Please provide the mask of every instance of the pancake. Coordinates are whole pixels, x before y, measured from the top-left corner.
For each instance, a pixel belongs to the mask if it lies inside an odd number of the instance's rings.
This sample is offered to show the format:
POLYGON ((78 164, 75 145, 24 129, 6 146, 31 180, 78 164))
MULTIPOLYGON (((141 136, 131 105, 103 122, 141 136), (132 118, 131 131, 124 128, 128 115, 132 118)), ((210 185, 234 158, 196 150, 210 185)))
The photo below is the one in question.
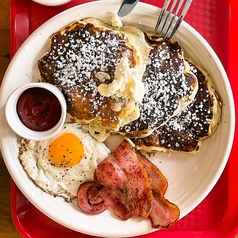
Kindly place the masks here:
POLYGON ((220 121, 221 109, 221 103, 210 78, 209 74, 199 67, 190 62, 189 62, 192 72, 197 76, 199 84, 199 88, 196 96, 194 102, 183 109, 181 113, 171 119, 164 125, 154 131, 150 136, 143 138, 136 138, 132 140, 136 148, 149 152, 158 152, 175 151, 196 153, 200 147, 203 140, 210 136, 215 132, 220 121))
POLYGON ((139 109, 138 105, 141 101, 144 95, 144 87, 141 80, 146 66, 146 62, 150 49, 145 39, 143 32, 132 26, 113 27, 104 22, 94 18, 85 18, 66 27, 52 36, 50 42, 50 48, 49 52, 45 53, 38 62, 38 66, 40 73, 40 81, 50 83, 56 86, 61 90, 65 97, 67 102, 69 119, 79 122, 83 124, 89 124, 90 132, 97 140, 102 141, 108 136, 111 131, 118 131, 120 127, 139 117, 139 109))
POLYGON ((145 72, 142 79, 145 87, 145 94, 141 104, 139 105, 140 113, 140 117, 136 120, 129 123, 120 129, 120 134, 129 138, 138 137, 144 137, 149 135, 156 129, 165 124, 168 120, 182 111, 182 109, 192 102, 197 92, 198 83, 195 75, 190 72, 189 66, 184 59, 182 46, 180 46, 178 42, 162 38, 158 38, 154 37, 147 37, 148 42, 152 48, 149 55, 145 72))

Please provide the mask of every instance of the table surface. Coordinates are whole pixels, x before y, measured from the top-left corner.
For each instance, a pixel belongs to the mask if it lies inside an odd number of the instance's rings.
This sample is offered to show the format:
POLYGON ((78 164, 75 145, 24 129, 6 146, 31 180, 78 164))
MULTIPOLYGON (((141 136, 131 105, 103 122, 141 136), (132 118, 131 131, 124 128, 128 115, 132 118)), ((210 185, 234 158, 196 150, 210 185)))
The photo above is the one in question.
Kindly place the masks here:
MULTIPOLYGON (((13 238, 21 237, 16 228, 12 220, 10 206, 10 176, 4 163, 1 152, 0 150, 0 238, 6 238, 4 237, 13 238)), ((9 56, 10 48, 10 11, 9 13, 10 7, 10 0, 0 0, 0 7, 1 11, 0 18, 0 86, 2 81, 4 74, 10 61, 10 54, 9 56)), ((238 235, 235 237, 238 238, 238 235)))
MULTIPOLYGON (((0 238, 4 237, 13 238, 21 237, 15 227, 11 217, 10 204, 10 176, 3 161, 1 153, 0 154, 0 210, 0 238)), ((10 51, 10 29, 9 4, 10 0, 0 0, 0 7, 1 11, 0 18, 0 82, 1 82, 7 67, 10 61, 9 53, 10 51)))

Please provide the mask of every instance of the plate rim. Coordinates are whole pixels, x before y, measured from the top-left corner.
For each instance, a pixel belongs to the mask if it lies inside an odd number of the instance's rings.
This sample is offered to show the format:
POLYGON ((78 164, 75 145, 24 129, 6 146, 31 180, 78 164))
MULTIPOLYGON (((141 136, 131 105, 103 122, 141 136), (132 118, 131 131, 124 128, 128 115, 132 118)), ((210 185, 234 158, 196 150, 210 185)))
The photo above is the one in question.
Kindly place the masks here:
MULTIPOLYGON (((80 8, 84 5, 88 5, 95 4, 95 2, 88 2, 71 8, 64 11, 58 14, 47 21, 32 33, 29 38, 25 41, 13 58, 13 63, 14 63, 21 53, 20 53, 28 43, 31 39, 32 35, 36 34, 42 30, 48 23, 49 22, 59 17, 59 15, 68 14, 65 12, 70 12, 78 8, 80 8)), ((0 101, 2 101, 1 98, 1 91, 3 90, 5 81, 9 72, 11 67, 13 67, 11 62, 8 68, 3 81, 0 93, 0 101)), ((220 177, 221 173, 223 170, 227 161, 223 161, 223 163, 221 164, 219 172, 217 172, 218 177, 220 177)), ((154 10, 158 10, 159 8, 150 4, 144 3, 139 3, 139 5, 146 5, 146 7, 152 7, 150 8, 154 10)), ((232 128, 234 129, 235 122, 235 118, 233 116, 231 120, 232 124, 232 128)), ((38 207, 34 201, 35 197, 34 196, 29 199, 36 207, 38 207)), ((12 174, 14 179, 16 177, 13 175, 14 171, 16 172, 18 171, 11 169, 13 168, 9 168, 7 169, 11 171, 11 176, 12 174)), ((6 158, 7 154, 5 148, 3 151, 2 149, 3 158, 6 158)), ((119 4, 119 1, 108 1, 108 3, 113 4, 119 4)), ((229 154, 231 150, 231 146, 230 144, 230 148, 227 148, 226 153, 229 158, 228 154, 229 154)), ((217 180, 217 175, 216 178, 212 178, 215 180, 211 183, 213 183, 213 187, 218 179, 217 180)), ((206 193, 208 194, 211 189, 210 187, 208 187, 206 193)), ((234 109, 234 105, 230 105, 230 109, 232 110, 234 109)), ((233 142, 234 135, 232 136, 231 134, 230 140, 232 140, 233 142)), ((3 146, 2 143, 2 137, 0 141, 1 143, 1 147, 3 146)), ((189 25, 185 22, 183 22, 183 25, 189 25)), ((17 186, 22 190, 21 186, 19 187, 17 181, 17 186)), ((206 41, 203 37, 200 39, 203 39, 205 43, 206 41)), ((214 51, 214 56, 212 57, 217 57, 214 51)), ((105 4, 105 0, 101 2, 105 4)), ((231 92, 232 92, 231 89, 227 89, 231 92)), ((110 232, 109 236, 113 235, 110 232)), ((150 230, 150 232, 154 231, 155 230, 150 230)), ((98 234, 91 234, 94 235, 100 235, 98 234)), ((231 93, 231 97, 234 97, 231 93)), ((5 164, 9 165, 9 164, 5 162, 5 164)), ((128 233, 124 235, 128 236, 128 233)), ((133 236, 135 235, 139 235, 137 234, 133 234, 133 236)), ((223 67, 221 64, 220 62, 221 67, 223 67)), ((25 195, 25 192, 22 193, 25 195)), ((190 25, 191 29, 193 29, 190 25)), ((225 75, 225 70, 224 72, 223 72, 225 75)), ((89 234, 91 233, 87 233, 85 234, 89 234)), ((49 216, 48 214, 45 215, 49 216)), ((83 232, 84 234, 84 231, 80 231, 83 232)), ((44 210, 43 213, 45 213, 44 210)), ((97 4, 99 3, 98 1, 97 4)), ((211 52, 212 53, 213 49, 211 52)), ((233 102, 234 104, 234 99, 233 102)), ((231 144, 233 143, 228 143, 231 144)), ((143 233, 138 233, 141 234, 143 233)), ((107 235, 109 234, 104 234, 107 235)))

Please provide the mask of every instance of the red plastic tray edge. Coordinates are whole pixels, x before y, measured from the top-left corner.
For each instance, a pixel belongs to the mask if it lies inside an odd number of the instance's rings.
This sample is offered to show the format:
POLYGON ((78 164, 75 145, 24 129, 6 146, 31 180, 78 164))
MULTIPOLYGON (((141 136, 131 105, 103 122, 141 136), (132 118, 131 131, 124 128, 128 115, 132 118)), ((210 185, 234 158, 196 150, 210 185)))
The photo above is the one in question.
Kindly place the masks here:
MULTIPOLYGON (((226 174, 228 174, 229 194, 228 198, 229 198, 227 209, 222 222, 212 229, 202 232, 194 232, 192 231, 188 232, 184 231, 180 232, 175 232, 173 231, 165 233, 163 231, 163 237, 174 237, 175 233, 177 237, 234 237, 238 232, 238 197, 234 188, 238 186, 237 185, 235 177, 238 173, 238 169, 237 164, 235 156, 238 152, 236 146, 237 135, 235 137, 234 145, 231 153, 231 157, 226 168, 230 172, 226 174)), ((230 8, 229 45, 229 61, 228 74, 231 81, 233 92, 235 98, 235 102, 237 102, 236 97, 238 89, 238 85, 235 84, 235 68, 238 64, 238 61, 236 57, 238 53, 235 44, 235 32, 236 24, 238 17, 236 13, 238 12, 238 6, 236 0, 230 0, 229 3, 230 8)), ((17 189, 18 189, 13 181, 11 181, 11 207, 12 217, 15 224, 20 234, 24 237, 34 237, 27 233, 25 227, 23 227, 19 218, 19 214, 17 214, 16 205, 17 207, 16 201, 17 189)), ((11 21, 11 55, 13 56, 17 49, 24 40, 29 34, 29 31, 22 33, 26 35, 16 36, 15 32, 17 25, 15 25, 16 22, 11 21)), ((21 6, 26 17, 29 17, 25 11, 25 6, 21 6)), ((11 16, 13 16, 15 8, 11 6, 11 16)), ((76 237, 89 237, 82 234, 76 233, 79 235, 76 237)), ((160 234, 156 232, 156 237, 160 237, 160 234)), ((153 233, 150 235, 143 236, 146 237, 152 237, 153 233)), ((14 0, 10 1, 14 4, 14 0)), ((236 108, 237 111, 237 105, 236 108)))

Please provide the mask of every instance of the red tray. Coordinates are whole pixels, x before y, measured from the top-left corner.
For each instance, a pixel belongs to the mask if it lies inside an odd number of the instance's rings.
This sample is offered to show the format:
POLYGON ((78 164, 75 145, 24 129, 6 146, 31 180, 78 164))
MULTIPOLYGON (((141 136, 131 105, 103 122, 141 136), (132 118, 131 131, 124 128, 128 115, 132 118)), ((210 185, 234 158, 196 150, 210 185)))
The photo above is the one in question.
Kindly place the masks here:
MULTIPOLYGON (((147 235, 139 236, 144 238, 161 237, 211 237, 235 237, 238 233, 238 195, 237 190, 238 160, 235 158, 238 153, 238 135, 235 133, 234 145, 227 165, 220 179, 208 196, 190 213, 168 229, 159 231, 147 235)), ((235 68, 238 64, 237 56, 238 52, 235 40, 235 25, 237 21, 238 5, 236 0, 194 0, 185 20, 204 36, 204 38, 208 41, 221 60, 228 74, 235 98, 235 102, 237 102, 238 84, 236 78, 236 73, 235 68)), ((45 237, 58 238, 68 236, 72 238, 77 237, 82 238, 91 236, 78 233, 62 226, 49 219, 33 206, 24 196, 11 180, 11 210, 14 223, 20 234, 24 237, 45 237)), ((75 5, 81 4, 85 0, 72 0, 69 4, 58 7, 47 7, 39 5, 29 0, 11 0, 11 57, 16 51, 26 38, 39 26, 51 17, 60 12, 75 5)), ((164 0, 145 0, 149 3, 161 7, 164 0)))

